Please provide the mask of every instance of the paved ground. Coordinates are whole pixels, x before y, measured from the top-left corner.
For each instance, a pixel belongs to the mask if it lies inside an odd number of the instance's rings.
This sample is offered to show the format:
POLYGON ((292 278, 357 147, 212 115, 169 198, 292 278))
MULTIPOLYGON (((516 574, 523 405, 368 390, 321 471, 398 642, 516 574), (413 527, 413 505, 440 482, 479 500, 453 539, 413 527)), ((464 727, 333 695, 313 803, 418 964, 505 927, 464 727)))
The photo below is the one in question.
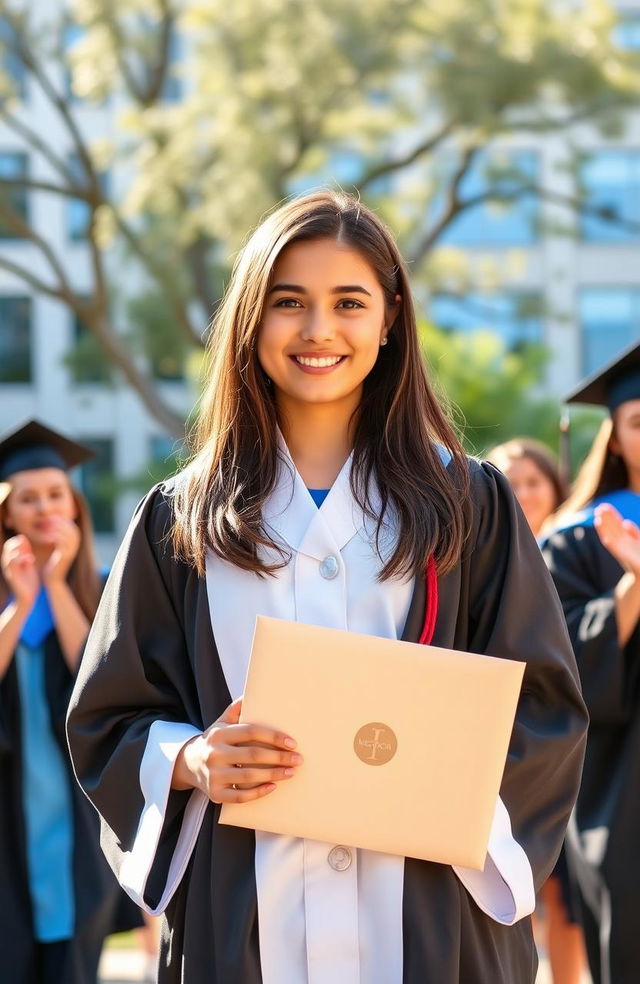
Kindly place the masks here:
MULTIPOLYGON (((101 965, 101 984, 140 984, 144 979, 143 973, 144 963, 142 956, 134 950, 119 950, 112 949, 105 951, 101 965)), ((547 962, 543 959, 538 977, 537 984, 552 984, 547 962)), ((588 984, 588 977, 583 984, 588 984)))

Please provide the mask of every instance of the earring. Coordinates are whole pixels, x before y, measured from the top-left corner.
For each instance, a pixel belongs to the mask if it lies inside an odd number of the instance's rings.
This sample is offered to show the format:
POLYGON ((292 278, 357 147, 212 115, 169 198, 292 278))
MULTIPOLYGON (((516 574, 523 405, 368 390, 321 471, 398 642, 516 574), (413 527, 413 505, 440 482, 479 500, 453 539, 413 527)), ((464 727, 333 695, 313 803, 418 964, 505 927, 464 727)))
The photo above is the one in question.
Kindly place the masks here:
POLYGON ((386 346, 388 343, 388 339, 385 335, 385 337, 383 337, 380 343, 381 346, 386 346))

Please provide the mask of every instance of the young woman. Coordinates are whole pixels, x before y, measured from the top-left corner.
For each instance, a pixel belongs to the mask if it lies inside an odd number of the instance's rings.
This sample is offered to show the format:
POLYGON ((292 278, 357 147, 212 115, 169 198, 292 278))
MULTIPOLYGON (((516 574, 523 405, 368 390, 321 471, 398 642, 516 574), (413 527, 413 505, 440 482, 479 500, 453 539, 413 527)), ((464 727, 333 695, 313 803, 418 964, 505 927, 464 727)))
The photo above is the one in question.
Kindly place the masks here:
POLYGON ((500 469, 507 479, 518 500, 533 533, 536 538, 540 537, 545 523, 567 498, 567 490, 560 475, 557 462, 544 444, 531 438, 515 438, 507 442, 496 446, 487 453, 487 460, 500 469))
MULTIPOLYGON (((539 539, 548 520, 559 508, 568 495, 559 471, 558 462, 544 444, 530 438, 516 438, 495 447, 487 453, 487 459, 502 471, 510 483, 533 533, 539 539)), ((554 984, 580 984, 586 964, 583 936, 580 924, 579 909, 567 864, 566 854, 563 848, 553 873, 541 888, 539 896, 545 906, 541 927, 550 962, 554 984)))
POLYGON ((91 456, 90 451, 32 420, 0 442, 0 797, 0 868, 4 874, 0 884, 0 964, 13 984, 89 984, 95 980, 104 936, 112 930, 115 911, 121 893, 99 850, 95 813, 75 783, 67 750, 64 727, 67 706, 83 646, 98 602, 101 584, 93 552, 91 523, 86 503, 67 478, 67 469, 91 456))
POLYGON ((155 488, 140 506, 118 556, 88 646, 70 711, 68 730, 78 777, 103 817, 103 845, 123 885, 154 912, 166 908, 159 980, 195 984, 422 984, 427 979, 443 984, 533 984, 537 965, 529 920, 535 889, 554 865, 579 779, 586 719, 560 608, 534 539, 516 510, 508 484, 493 468, 467 461, 430 388, 422 362, 406 270, 389 233, 364 205, 342 194, 320 193, 291 201, 272 214, 251 237, 240 256, 211 333, 211 362, 192 463, 174 481, 155 488), (405 639, 529 661, 484 873, 341 846, 339 865, 332 845, 218 824, 219 804, 278 795, 281 782, 295 782, 305 756, 291 735, 237 721, 256 614, 405 639))
POLYGON ((567 838, 582 897, 582 914, 591 973, 595 984, 631 984, 640 978, 640 943, 636 915, 640 901, 640 867, 638 773, 640 766, 640 512, 640 346, 636 345, 571 396, 569 401, 606 405, 611 416, 604 422, 559 519, 559 528, 544 545, 544 554, 561 598, 591 719, 582 785, 567 838))

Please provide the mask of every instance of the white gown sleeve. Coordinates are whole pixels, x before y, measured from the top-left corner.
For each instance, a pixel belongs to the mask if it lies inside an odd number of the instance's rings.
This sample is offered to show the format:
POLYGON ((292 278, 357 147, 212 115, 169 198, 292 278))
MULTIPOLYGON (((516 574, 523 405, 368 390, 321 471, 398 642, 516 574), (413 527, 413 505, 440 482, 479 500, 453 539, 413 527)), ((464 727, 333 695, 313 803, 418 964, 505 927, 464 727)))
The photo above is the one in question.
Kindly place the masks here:
POLYGON ((181 881, 193 849, 209 799, 203 792, 194 789, 186 806, 180 832, 170 864, 166 883, 157 907, 151 908, 144 900, 145 888, 158 846, 165 816, 175 761, 180 750, 187 742, 201 732, 191 725, 174 722, 156 721, 151 725, 140 768, 140 786, 145 802, 136 833, 132 849, 125 854, 120 873, 120 884, 136 903, 148 913, 155 915, 163 911, 181 881))
POLYGON ((502 800, 498 797, 490 834, 486 863, 483 871, 453 865, 454 872, 482 911, 496 921, 505 925, 512 925, 524 917, 531 914, 535 907, 535 893, 532 869, 525 852, 513 836, 508 812, 502 800))

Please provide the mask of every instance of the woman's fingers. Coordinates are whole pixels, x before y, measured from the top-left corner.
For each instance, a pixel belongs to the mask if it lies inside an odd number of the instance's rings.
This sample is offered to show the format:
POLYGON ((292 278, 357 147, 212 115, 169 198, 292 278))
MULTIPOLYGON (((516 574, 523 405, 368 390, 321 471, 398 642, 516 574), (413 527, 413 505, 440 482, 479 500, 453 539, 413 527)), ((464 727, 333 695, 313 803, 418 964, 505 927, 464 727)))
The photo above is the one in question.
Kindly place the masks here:
POLYGON ((214 800, 214 802, 242 803, 251 801, 260 798, 273 792, 278 787, 273 783, 267 783, 255 787, 251 789, 236 788, 228 787, 220 790, 218 795, 214 800))
POLYGON ((242 698, 238 698, 229 705, 221 716, 204 734, 197 744, 197 757, 200 765, 190 771, 200 776, 198 784, 214 802, 244 802, 267 794, 275 789, 278 782, 294 777, 297 768, 302 762, 302 756, 295 752, 296 741, 288 735, 275 729, 260 725, 241 723, 242 698))
POLYGON ((246 723, 226 727, 222 737, 225 744, 236 745, 245 745, 254 744, 265 745, 283 749, 295 749, 297 742, 287 734, 268 727, 246 723))
POLYGON ((623 521, 622 517, 615 508, 608 504, 603 504, 595 508, 595 524, 599 532, 607 536, 622 532, 623 526, 623 521))
POLYGON ((631 538, 632 539, 637 541, 640 540, 640 528, 631 520, 624 520, 623 524, 625 532, 628 533, 631 538))
POLYGON ((242 696, 233 701, 225 710, 216 723, 228 725, 238 724, 242 706, 242 696))
POLYGON ((293 767, 278 767, 250 768, 239 770, 234 766, 218 770, 217 779, 221 785, 236 786, 241 787, 254 786, 269 782, 276 782, 292 778, 297 770, 293 767))
POLYGON ((234 745, 223 745, 219 744, 212 749, 212 753, 216 758, 220 768, 228 766, 245 768, 254 767, 262 768, 269 767, 288 767, 302 764, 302 756, 297 753, 282 750, 274 747, 255 745, 246 746, 234 745))

